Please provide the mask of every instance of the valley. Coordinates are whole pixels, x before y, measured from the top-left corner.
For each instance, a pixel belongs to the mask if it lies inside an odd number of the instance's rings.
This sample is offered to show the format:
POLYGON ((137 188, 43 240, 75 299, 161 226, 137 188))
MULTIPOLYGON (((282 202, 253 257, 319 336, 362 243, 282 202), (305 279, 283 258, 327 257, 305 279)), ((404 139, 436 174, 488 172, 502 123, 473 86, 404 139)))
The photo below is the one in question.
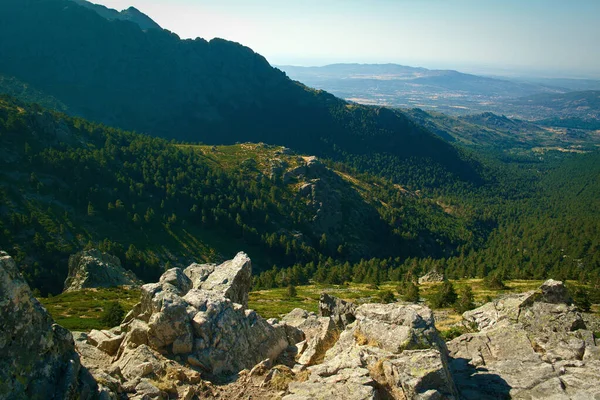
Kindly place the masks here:
POLYGON ((0 400, 43 399, 44 393, 55 393, 56 400, 242 398, 304 400, 316 398, 409 399, 549 398, 553 393, 580 399, 600 393, 594 377, 600 367, 600 80, 561 78, 512 79, 389 64, 333 64, 320 67, 273 66, 262 54, 228 39, 183 39, 133 6, 120 11, 82 0, 7 0, 0 2, 0 306, 0 400))

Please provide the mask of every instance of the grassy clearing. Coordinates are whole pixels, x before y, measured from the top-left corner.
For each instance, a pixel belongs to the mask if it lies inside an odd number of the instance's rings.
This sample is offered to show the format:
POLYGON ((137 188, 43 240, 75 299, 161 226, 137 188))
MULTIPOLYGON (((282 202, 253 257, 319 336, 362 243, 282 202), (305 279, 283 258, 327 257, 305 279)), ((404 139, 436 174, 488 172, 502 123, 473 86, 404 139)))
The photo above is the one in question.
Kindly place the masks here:
POLYGON ((117 300, 127 312, 140 300, 140 289, 118 287, 120 288, 114 288, 88 289, 84 290, 64 293, 53 297, 39 299, 57 323, 70 330, 84 331, 88 331, 92 329, 105 329, 110 327, 101 322, 101 316, 105 306, 109 303, 117 300))
MULTIPOLYGON (((320 294, 326 292, 342 299, 359 303, 377 302, 379 293, 385 290, 391 290, 399 298, 398 288, 399 282, 387 282, 380 285, 378 289, 368 284, 328 285, 311 285, 297 287, 297 296, 293 299, 286 299, 286 289, 282 288, 250 292, 249 305, 265 318, 279 317, 297 307, 313 311, 317 311, 320 294)), ((537 289, 544 281, 526 281, 518 280, 506 282, 508 288, 504 290, 492 290, 485 288, 482 278, 465 280, 452 281, 457 291, 462 287, 468 285, 472 288, 476 303, 482 304, 486 302, 488 297, 494 298, 509 293, 518 293, 537 289)), ((427 283, 419 286, 421 297, 426 303, 435 292, 440 283, 427 283)), ((459 315, 448 309, 447 312, 449 321, 460 319, 459 315)))
MULTIPOLYGON (((385 282, 378 287, 366 284, 330 285, 310 285, 297 287, 297 295, 292 298, 287 298, 287 288, 254 291, 249 294, 249 307, 265 318, 278 318, 296 308, 301 308, 317 313, 320 294, 325 292, 342 299, 358 303, 377 302, 379 294, 385 290, 391 290, 399 300, 398 282, 385 282)), ((110 288, 108 289, 91 289, 75 292, 64 293, 54 297, 39 299, 48 310, 56 322, 71 330, 108 329, 100 320, 103 307, 111 301, 118 301, 127 312, 140 300, 140 289, 110 288)), ((509 293, 519 293, 537 289, 543 281, 528 281, 520 280, 506 281, 506 290, 490 290, 484 287, 483 280, 478 279, 452 281, 457 291, 462 287, 468 285, 472 288, 477 306, 490 300, 509 293)), ((450 338, 460 333, 456 327, 461 322, 461 315, 450 308, 435 310, 436 325, 443 335, 450 338)), ((428 283, 419 286, 422 300, 426 305, 440 283, 428 283)), ((600 308, 596 304, 591 310, 596 313, 600 312, 600 308)), ((576 282, 567 282, 572 286, 576 286, 576 282)))

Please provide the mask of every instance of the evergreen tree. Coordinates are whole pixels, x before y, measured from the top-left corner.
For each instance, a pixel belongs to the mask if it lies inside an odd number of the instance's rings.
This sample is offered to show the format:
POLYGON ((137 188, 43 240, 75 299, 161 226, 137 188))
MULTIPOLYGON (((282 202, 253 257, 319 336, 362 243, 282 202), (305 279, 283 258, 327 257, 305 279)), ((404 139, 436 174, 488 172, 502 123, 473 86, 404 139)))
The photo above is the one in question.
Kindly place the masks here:
POLYGON ((431 304, 432 308, 442 308, 454 305, 458 297, 456 293, 455 289, 453 285, 450 281, 446 280, 440 285, 437 290, 431 298, 431 304))
POLYGON ((125 312, 122 306, 117 302, 110 302, 104 309, 101 317, 101 321, 108 326, 113 327, 119 325, 123 319, 125 312))
POLYGON ((458 299, 455 304, 454 308, 457 312, 461 314, 471 309, 475 308, 474 300, 474 296, 471 287, 465 284, 460 290, 458 299))

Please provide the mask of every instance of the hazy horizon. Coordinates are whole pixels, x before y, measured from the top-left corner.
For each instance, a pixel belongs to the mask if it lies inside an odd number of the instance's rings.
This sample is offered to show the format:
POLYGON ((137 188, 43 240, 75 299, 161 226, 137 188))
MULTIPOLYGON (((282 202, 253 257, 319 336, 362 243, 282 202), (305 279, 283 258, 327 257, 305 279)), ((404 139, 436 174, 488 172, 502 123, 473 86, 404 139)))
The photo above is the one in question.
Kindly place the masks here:
POLYGON ((586 78, 600 78, 600 25, 596 22, 600 11, 600 2, 591 0, 572 2, 542 0, 493 2, 488 0, 396 0, 374 0, 368 3, 357 0, 330 0, 326 2, 314 0, 279 2, 264 0, 249 2, 241 0, 200 1, 176 0, 168 2, 155 0, 94 0, 98 4, 119 10, 133 6, 148 15, 163 27, 185 38, 201 37, 208 40, 217 37, 238 42, 251 48, 264 56, 274 65, 319 66, 336 63, 393 63, 437 69, 456 69, 467 72, 502 75, 586 78))

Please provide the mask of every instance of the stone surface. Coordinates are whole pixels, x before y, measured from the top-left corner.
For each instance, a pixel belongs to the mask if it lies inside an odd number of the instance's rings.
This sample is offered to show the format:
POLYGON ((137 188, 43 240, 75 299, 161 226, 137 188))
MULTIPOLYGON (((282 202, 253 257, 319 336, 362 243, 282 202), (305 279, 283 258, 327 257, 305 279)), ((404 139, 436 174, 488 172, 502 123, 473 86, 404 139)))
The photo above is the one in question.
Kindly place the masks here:
POLYGON ((70 332, 54 322, 42 305, 34 298, 29 287, 20 274, 14 261, 7 253, 0 251, 0 398, 19 399, 91 399, 99 396, 97 384, 86 369, 81 366, 79 355, 75 351, 73 337, 70 332))
POLYGON ((87 336, 87 341, 94 346, 101 350, 110 355, 115 355, 119 348, 121 343, 124 338, 124 334, 115 334, 109 331, 104 331, 92 330, 87 336))
POLYGON ((419 276, 418 282, 419 284, 436 282, 442 282, 446 279, 445 278, 444 274, 437 271, 437 270, 434 270, 430 271, 426 274, 420 277, 419 276))
POLYGON ((145 285, 141 287, 141 300, 128 315, 120 326, 107 331, 96 331, 78 335, 77 345, 85 360, 92 368, 92 373, 100 379, 117 368, 119 378, 115 387, 117 391, 130 393, 130 398, 164 398, 166 392, 170 396, 193 396, 196 392, 190 384, 199 382, 199 373, 204 373, 208 378, 237 373, 242 370, 251 368, 262 361, 266 363, 275 361, 281 353, 304 338, 303 332, 291 325, 275 320, 266 320, 244 306, 248 296, 251 262, 245 254, 239 253, 235 259, 215 267, 195 264, 183 271, 178 268, 169 269, 160 277, 159 282, 145 285), (121 344, 114 348, 117 339, 121 344), (108 355, 115 355, 107 361, 108 355))
POLYGON ((600 363, 600 354, 592 332, 585 329, 585 321, 573 305, 563 282, 548 280, 538 290, 518 295, 510 295, 463 314, 468 324, 479 329, 479 332, 465 334, 447 343, 451 358, 451 370, 462 396, 467 399, 519 398, 526 399, 550 399, 595 398, 600 395, 600 381, 589 378, 598 372, 597 368, 600 363))
POLYGON ((250 258, 244 252, 239 252, 233 260, 229 260, 218 266, 202 280, 203 275, 207 272, 209 267, 203 267, 207 270, 199 274, 199 267, 185 269, 188 275, 198 274, 194 283, 194 288, 220 293, 233 302, 240 304, 246 309, 248 305, 248 294, 252 286, 252 270, 250 258))
POLYGON ((107 253, 103 253, 96 249, 80 251, 69 258, 69 272, 64 287, 65 292, 88 288, 105 287, 130 286, 140 286, 143 282, 136 277, 134 273, 123 268, 118 258, 107 253))
POLYGON ((355 320, 355 314, 356 306, 354 303, 348 302, 325 293, 320 295, 319 308, 319 315, 323 317, 332 317, 337 326, 342 329, 355 320))
MULTIPOLYGON (((397 304, 366 304, 354 309, 355 321, 346 326, 334 346, 327 351, 322 362, 308 368, 309 376, 305 382, 294 382, 289 385, 290 394, 284 397, 285 400, 320 398, 368 399, 383 398, 412 399, 423 398, 456 398, 458 394, 448 367, 447 350, 434 325, 433 313, 427 307, 412 305, 397 304)), ((340 305, 333 299, 326 299, 325 304, 340 305)), ((328 313, 336 307, 328 306, 328 313)))

